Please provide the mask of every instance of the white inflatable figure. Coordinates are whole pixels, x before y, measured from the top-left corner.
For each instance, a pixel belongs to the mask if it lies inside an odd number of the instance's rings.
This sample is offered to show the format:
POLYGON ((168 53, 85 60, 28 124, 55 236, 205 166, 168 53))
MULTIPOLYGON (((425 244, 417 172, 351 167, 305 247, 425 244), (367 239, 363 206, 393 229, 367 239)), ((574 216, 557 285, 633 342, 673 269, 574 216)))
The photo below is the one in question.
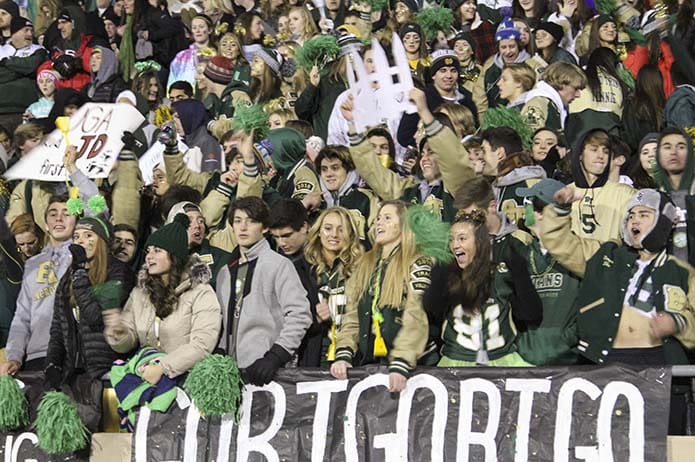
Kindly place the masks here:
POLYGON ((317 8, 322 19, 326 19, 325 4, 325 0, 312 0, 312 2, 315 8, 317 8))
POLYGON ((409 101, 408 94, 413 85, 412 77, 403 45, 398 35, 394 32, 392 42, 392 52, 396 66, 390 66, 385 53, 377 39, 372 39, 372 55, 375 72, 369 75, 360 56, 356 51, 351 51, 347 63, 347 72, 350 91, 354 99, 354 119, 356 127, 359 131, 384 123, 384 121, 400 118, 403 112, 412 113, 416 112, 415 106, 409 101))

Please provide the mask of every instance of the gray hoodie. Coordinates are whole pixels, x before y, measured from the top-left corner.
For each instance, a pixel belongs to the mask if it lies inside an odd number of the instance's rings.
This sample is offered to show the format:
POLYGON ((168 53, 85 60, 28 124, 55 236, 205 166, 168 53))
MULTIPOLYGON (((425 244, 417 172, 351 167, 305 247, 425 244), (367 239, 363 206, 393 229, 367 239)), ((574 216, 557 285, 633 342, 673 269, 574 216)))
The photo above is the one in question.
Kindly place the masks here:
POLYGON ((38 254, 26 261, 21 289, 17 301, 15 314, 11 325, 5 353, 7 360, 14 360, 21 364, 25 361, 46 357, 53 314, 55 293, 59 282, 71 264, 71 254, 68 248, 72 241, 68 240, 55 247, 48 245, 38 254))

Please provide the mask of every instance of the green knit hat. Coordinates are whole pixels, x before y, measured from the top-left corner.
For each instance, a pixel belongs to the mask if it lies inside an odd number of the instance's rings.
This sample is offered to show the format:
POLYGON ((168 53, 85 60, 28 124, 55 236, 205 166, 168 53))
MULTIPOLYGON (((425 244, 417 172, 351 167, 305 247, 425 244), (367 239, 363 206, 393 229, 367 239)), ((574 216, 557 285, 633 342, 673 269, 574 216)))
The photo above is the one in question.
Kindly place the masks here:
POLYGON ((155 246, 165 250, 175 257, 180 262, 185 262, 188 258, 188 237, 187 230, 191 221, 186 214, 177 214, 172 222, 162 227, 150 235, 145 245, 145 250, 150 246, 155 246))

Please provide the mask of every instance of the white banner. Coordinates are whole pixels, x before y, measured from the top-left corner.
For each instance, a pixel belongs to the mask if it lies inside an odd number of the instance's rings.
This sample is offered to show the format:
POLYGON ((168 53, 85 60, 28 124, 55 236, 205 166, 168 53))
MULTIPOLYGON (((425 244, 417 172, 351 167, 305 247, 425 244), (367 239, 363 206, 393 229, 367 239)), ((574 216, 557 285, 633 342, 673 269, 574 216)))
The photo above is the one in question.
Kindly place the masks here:
MULTIPOLYGON (((123 146, 121 139, 124 131, 134 131, 146 120, 137 109, 127 104, 86 103, 70 119, 68 139, 71 144, 76 146, 78 150, 76 166, 91 178, 106 178, 114 164, 123 146)), ((64 153, 67 147, 64 136, 57 128, 5 173, 4 177, 9 180, 20 179, 32 179, 44 181, 64 181, 68 177, 63 163, 64 153)))
MULTIPOLYGON (((163 162, 163 155, 165 147, 161 142, 155 141, 149 150, 145 152, 139 160, 139 166, 145 186, 153 183, 153 169, 158 165, 163 162)), ((196 172, 201 172, 200 164, 201 156, 191 156, 195 153, 179 139, 178 142, 178 148, 179 152, 184 153, 184 161, 188 168, 196 172)))

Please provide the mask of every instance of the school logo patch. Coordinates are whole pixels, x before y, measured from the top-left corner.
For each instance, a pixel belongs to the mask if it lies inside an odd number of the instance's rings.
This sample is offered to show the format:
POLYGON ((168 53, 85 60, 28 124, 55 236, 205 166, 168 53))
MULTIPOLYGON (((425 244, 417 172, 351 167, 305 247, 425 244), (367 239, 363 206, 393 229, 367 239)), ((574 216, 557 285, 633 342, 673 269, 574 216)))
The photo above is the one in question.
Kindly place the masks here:
POLYGON ((672 285, 664 284, 664 294, 665 298, 664 303, 665 309, 668 311, 682 311, 685 307, 687 303, 687 297, 684 291, 681 287, 672 285))
POLYGON ((37 273, 36 283, 52 284, 57 282, 57 278, 54 271, 54 265, 52 261, 48 261, 40 264, 37 273))

